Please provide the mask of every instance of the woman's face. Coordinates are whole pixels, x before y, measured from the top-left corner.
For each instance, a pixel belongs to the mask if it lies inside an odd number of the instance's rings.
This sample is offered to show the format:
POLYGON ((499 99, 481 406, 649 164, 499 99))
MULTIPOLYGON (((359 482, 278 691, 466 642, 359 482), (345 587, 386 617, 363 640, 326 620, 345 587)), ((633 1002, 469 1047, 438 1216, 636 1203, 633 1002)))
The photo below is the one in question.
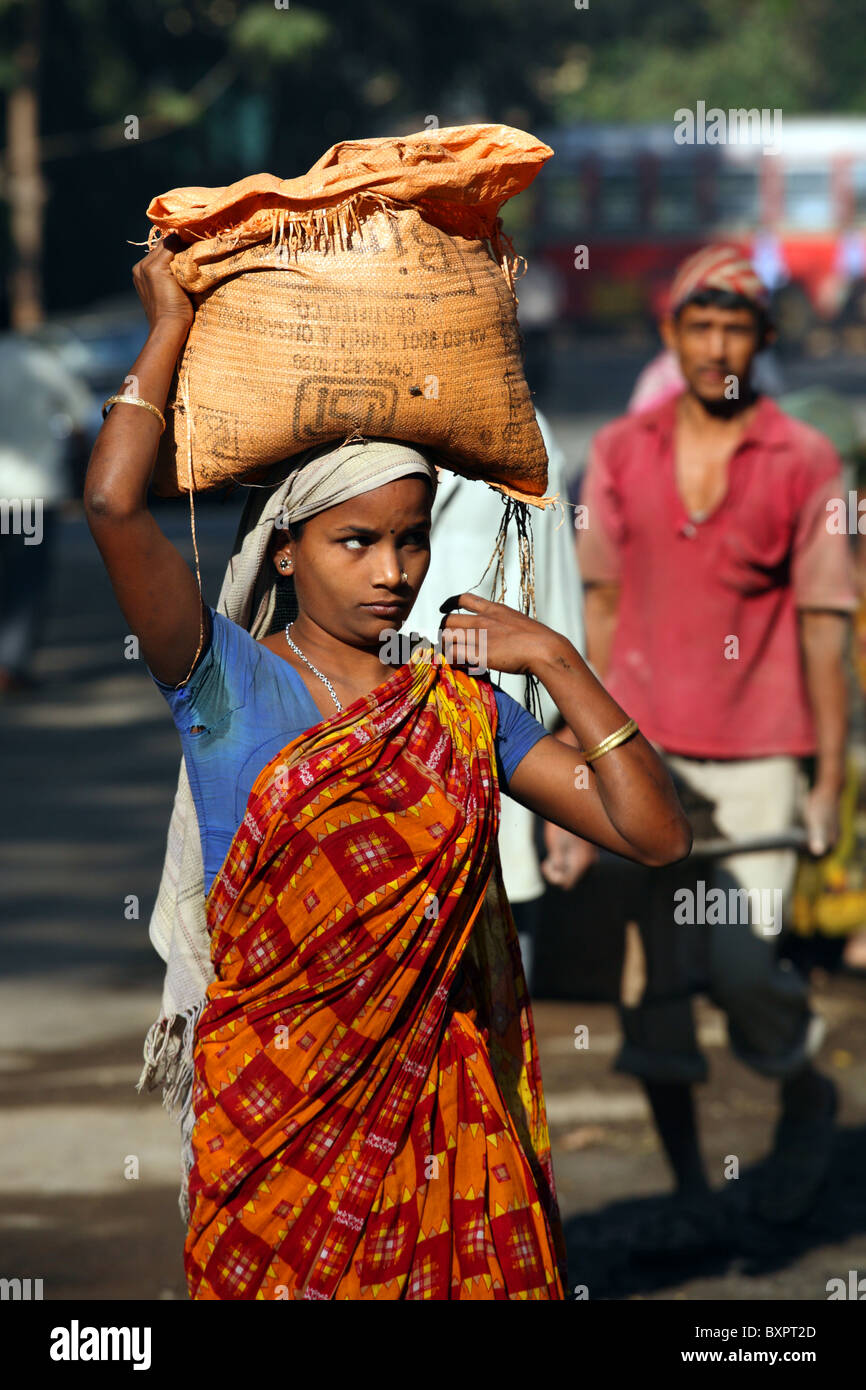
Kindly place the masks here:
POLYGON ((408 475, 307 518, 300 538, 293 540, 286 535, 273 554, 277 563, 282 556, 290 557, 299 610, 334 637, 355 645, 378 643, 383 628, 399 629, 412 609, 430 563, 431 486, 419 475, 408 475))

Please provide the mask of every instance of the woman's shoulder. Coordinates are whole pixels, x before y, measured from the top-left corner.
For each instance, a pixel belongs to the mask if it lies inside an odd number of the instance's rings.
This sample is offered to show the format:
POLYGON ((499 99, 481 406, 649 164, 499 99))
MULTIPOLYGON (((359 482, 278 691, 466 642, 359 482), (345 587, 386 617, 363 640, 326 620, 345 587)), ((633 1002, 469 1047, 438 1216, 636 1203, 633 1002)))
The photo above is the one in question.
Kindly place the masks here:
POLYGON ((269 651, 274 655, 272 648, 257 639, 248 629, 225 614, 210 608, 213 627, 212 645, 218 659, 248 666, 257 665, 262 653, 269 651))
POLYGON ((245 627, 223 614, 214 612, 214 641, 222 664, 245 672, 254 685, 265 694, 273 685, 291 699, 302 695, 305 688, 297 671, 289 660, 280 654, 270 642, 257 639, 245 627))
POLYGON ((209 607, 215 633, 220 634, 225 641, 231 641, 241 645, 257 645, 256 640, 246 628, 215 608, 209 607))
POLYGON ((548 735, 548 730, 527 708, 500 686, 494 684, 489 671, 472 674, 452 667, 459 685, 476 700, 481 699, 484 703, 492 731, 499 775, 503 785, 507 790, 515 769, 533 746, 548 735))
POLYGON ((247 630, 210 605, 205 605, 207 616, 202 648, 188 677, 178 685, 172 686, 158 680, 149 669, 149 673, 176 716, 186 718, 186 712, 195 707, 205 723, 205 715, 212 719, 246 703, 256 662, 258 644, 247 630))
POLYGON ((452 666, 451 671, 457 683, 469 697, 481 700, 491 721, 496 723, 497 732, 502 732, 523 715, 533 718, 526 709, 500 686, 494 683, 489 669, 479 672, 467 670, 460 667, 452 666))
POLYGON ((270 634, 270 640, 258 640, 244 627, 219 614, 224 626, 224 638, 229 654, 236 653, 236 664, 247 673, 249 690, 248 698, 268 710, 281 710, 292 726, 305 727, 319 720, 316 707, 295 664, 279 650, 280 644, 278 634, 270 634))
POLYGON ((471 678, 476 681, 489 705, 491 701, 495 704, 497 715, 496 735, 498 739, 512 738, 516 736, 522 738, 539 738, 548 733, 546 726, 522 703, 501 686, 494 683, 489 670, 471 678))
POLYGON ((190 677, 177 688, 156 682, 166 699, 181 732, 199 725, 209 728, 231 716, 233 720, 258 731, 309 726, 316 721, 303 680, 290 664, 270 648, 256 639, 245 627, 209 606, 210 630, 205 648, 190 677))

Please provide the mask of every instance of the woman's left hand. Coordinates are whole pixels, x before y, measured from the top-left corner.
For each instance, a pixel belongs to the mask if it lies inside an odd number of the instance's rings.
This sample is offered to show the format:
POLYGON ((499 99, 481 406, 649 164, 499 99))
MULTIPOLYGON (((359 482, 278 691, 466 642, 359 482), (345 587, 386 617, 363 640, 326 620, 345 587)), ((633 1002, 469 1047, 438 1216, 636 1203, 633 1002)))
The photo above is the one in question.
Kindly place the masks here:
POLYGON ((531 670, 533 664, 551 645, 563 640, 554 630, 505 604, 489 600, 470 592, 451 596, 442 607, 449 612, 440 625, 443 633, 454 633, 454 637, 441 639, 443 654, 450 665, 473 665, 513 674, 525 674, 531 670), (462 607, 468 609, 469 613, 457 613, 451 610, 462 607))
MULTIPOLYGON (((552 736, 540 738, 525 753, 509 779, 509 795, 543 819, 580 838, 651 867, 677 862, 689 853, 693 836, 665 765, 640 731, 588 768, 568 742, 552 736)), ((442 608, 466 607, 467 613, 448 612, 440 631, 441 653, 451 666, 462 653, 481 672, 488 666, 511 674, 530 674, 540 679, 580 748, 590 749, 627 724, 627 714, 603 688, 573 645, 556 631, 508 606, 467 592, 452 596, 442 608)))

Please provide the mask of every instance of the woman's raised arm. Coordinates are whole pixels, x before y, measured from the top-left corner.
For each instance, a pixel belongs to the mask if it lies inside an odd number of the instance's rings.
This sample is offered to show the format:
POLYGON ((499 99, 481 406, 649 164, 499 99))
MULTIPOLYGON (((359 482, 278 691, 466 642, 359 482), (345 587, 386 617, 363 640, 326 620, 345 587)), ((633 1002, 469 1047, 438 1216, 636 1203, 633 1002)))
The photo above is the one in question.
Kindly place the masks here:
MULTIPOLYGON (((639 732, 588 765, 577 749, 552 736, 540 739, 521 760, 509 781, 509 796, 573 834, 646 865, 655 866, 677 862, 690 854, 692 833, 665 765, 648 741, 639 732)), ((504 605, 465 592, 447 602, 471 610, 471 615, 451 612, 442 626, 447 630, 474 630, 487 646, 482 659, 493 670, 534 674, 542 681, 582 750, 590 751, 627 722, 628 716, 601 685, 571 643, 550 628, 504 605)))
MULTIPOLYGON (((156 523, 147 506, 147 493, 161 433, 159 418, 145 408, 121 403, 112 407, 94 445, 85 481, 84 502, 88 524, 105 564, 120 607, 132 633, 138 637, 142 655, 156 678, 176 686, 188 677, 199 647, 203 649, 208 637, 207 616, 192 569, 156 523)), ((135 394, 163 411, 175 368, 193 320, 193 304, 169 270, 173 252, 160 241, 134 268, 133 277, 150 323, 150 333, 129 374, 135 394)))

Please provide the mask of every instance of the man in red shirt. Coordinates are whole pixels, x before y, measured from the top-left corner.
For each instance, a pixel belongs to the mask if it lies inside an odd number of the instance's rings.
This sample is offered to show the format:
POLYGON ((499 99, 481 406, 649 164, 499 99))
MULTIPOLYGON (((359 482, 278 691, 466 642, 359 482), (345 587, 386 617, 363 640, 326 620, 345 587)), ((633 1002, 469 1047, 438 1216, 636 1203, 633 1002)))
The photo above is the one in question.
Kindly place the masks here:
MULTIPOLYGON (((837 807, 842 786, 847 714, 844 656, 850 614, 857 606, 846 537, 828 529, 827 502, 844 495, 840 462, 828 440, 753 391, 753 357, 772 337, 765 286, 735 248, 713 246, 688 259, 675 277, 662 330, 665 344, 676 353, 687 388, 655 408, 615 420, 594 438, 576 519, 579 564, 585 586, 588 656, 610 691, 665 756, 698 838, 784 836, 795 823, 803 796, 801 758, 815 754, 814 777, 802 808, 812 853, 824 854, 838 836, 837 807)), ((646 981, 641 998, 621 1005, 625 1041, 615 1067, 642 1079, 681 1193, 704 1199, 708 1190, 696 1132, 691 1085, 708 1074, 694 1034, 690 995, 702 988, 726 1012, 734 1055, 761 1074, 781 1081, 782 1114, 756 1206, 766 1220, 791 1221, 810 1208, 824 1180, 832 1151, 835 1087, 811 1063, 823 1040, 823 1021, 810 1012, 806 983, 777 949, 796 864, 795 852, 783 848, 647 871, 636 911, 646 981)), ((717 1155, 713 1168, 722 1175, 727 1155, 717 1155)))

